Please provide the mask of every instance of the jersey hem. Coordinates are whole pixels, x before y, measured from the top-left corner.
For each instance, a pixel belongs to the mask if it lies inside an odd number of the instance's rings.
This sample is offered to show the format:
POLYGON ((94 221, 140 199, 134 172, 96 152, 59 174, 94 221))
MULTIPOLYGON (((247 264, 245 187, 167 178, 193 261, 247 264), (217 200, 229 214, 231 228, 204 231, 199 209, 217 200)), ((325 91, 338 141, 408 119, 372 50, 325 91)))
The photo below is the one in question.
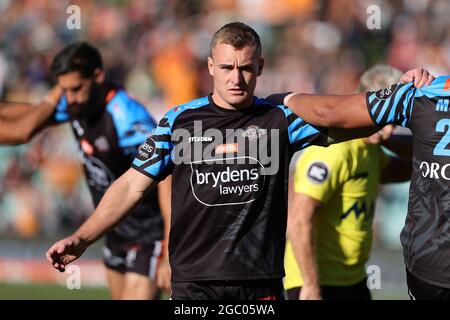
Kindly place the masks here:
POLYGON ((234 281, 257 280, 270 280, 281 279, 286 275, 282 274, 278 274, 280 275, 261 276, 257 276, 235 275, 237 276, 229 275, 220 277, 214 276, 192 277, 179 279, 175 278, 172 279, 172 282, 177 283, 189 282, 196 281, 234 281))
POLYGON ((164 179, 155 176, 151 174, 140 168, 134 164, 132 164, 131 167, 132 168, 143 174, 152 179, 157 181, 161 181, 164 179))
POLYGON ((426 283, 430 285, 436 286, 441 288, 450 289, 450 283, 445 283, 440 281, 434 280, 425 276, 423 276, 423 274, 415 272, 416 271, 412 272, 408 267, 407 269, 413 276, 426 283))

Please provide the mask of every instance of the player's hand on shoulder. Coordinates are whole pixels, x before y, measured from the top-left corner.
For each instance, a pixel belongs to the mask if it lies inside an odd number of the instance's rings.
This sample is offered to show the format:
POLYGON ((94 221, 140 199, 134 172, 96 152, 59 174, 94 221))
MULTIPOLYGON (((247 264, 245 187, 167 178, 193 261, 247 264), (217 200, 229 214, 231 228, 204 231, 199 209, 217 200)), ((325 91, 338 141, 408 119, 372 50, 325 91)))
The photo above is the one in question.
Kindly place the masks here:
POLYGON ((61 272, 64 272, 66 265, 72 262, 81 256, 86 249, 88 245, 78 237, 74 235, 72 235, 53 244, 50 248, 46 253, 47 260, 53 267, 61 272))
POLYGON ((60 86, 56 85, 46 94, 46 95, 43 100, 43 102, 49 104, 53 106, 56 106, 59 102, 62 96, 63 92, 63 91, 60 86))
POLYGON ((429 71, 422 68, 422 67, 418 67, 416 68, 408 71, 404 74, 401 76, 400 81, 404 83, 410 82, 414 82, 414 86, 417 88, 420 88, 427 85, 430 85, 435 78, 429 71))

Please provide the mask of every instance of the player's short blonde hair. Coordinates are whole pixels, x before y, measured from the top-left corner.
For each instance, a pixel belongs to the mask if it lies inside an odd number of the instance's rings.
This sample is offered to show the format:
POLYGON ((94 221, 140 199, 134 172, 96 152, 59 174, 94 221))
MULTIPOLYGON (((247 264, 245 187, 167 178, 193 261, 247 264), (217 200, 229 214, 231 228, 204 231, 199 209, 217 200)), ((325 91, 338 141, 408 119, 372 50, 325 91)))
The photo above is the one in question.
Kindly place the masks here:
POLYGON ((216 45, 222 43, 227 44, 232 46, 236 49, 241 49, 245 46, 250 45, 256 47, 256 54, 259 59, 262 54, 262 50, 260 38, 256 31, 249 26, 241 22, 233 22, 227 24, 223 26, 213 35, 210 47, 210 53, 212 58, 212 52, 216 45))
POLYGON ((361 75, 359 84, 358 88, 358 92, 375 91, 388 87, 395 83, 399 82, 399 80, 403 73, 399 70, 388 65, 379 64, 372 67, 361 75))

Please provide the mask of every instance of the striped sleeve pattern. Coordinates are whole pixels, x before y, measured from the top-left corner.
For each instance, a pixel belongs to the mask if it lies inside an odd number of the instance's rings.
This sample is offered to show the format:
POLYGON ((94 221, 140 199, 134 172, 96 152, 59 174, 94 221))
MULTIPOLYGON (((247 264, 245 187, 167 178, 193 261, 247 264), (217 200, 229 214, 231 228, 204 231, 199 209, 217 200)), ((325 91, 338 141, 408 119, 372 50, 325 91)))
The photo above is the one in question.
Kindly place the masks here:
POLYGON ((366 102, 370 116, 376 125, 383 126, 390 124, 394 124, 406 127, 408 126, 410 121, 413 107, 413 103, 416 90, 412 83, 400 84, 395 84, 388 88, 385 88, 375 92, 368 92, 366 95, 366 102))
POLYGON ((171 133, 173 121, 171 118, 171 111, 160 120, 160 121, 156 128, 152 132, 145 142, 140 146, 132 165, 133 168, 155 180, 163 180, 170 172, 172 165, 171 152, 173 148, 173 144, 171 140, 171 133))
POLYGON ((327 133, 326 129, 313 126, 307 123, 299 117, 291 110, 287 107, 283 105, 277 107, 282 109, 284 113, 288 123, 288 134, 291 145, 294 153, 311 145, 327 146, 327 133))

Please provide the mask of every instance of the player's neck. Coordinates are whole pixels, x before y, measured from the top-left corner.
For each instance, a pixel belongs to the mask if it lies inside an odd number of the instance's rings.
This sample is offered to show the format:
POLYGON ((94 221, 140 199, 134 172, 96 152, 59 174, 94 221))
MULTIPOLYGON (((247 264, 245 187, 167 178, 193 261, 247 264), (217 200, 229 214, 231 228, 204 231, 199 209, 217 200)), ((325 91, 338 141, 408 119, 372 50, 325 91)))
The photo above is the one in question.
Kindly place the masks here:
POLYGON ((112 92, 116 87, 111 82, 106 81, 103 83, 99 84, 93 93, 91 93, 94 98, 90 101, 88 111, 82 116, 91 124, 95 124, 100 118, 103 113, 106 109, 106 106, 112 98, 111 94, 114 95, 114 92, 112 92))
POLYGON ((252 97, 245 102, 241 104, 237 105, 231 105, 228 103, 223 99, 221 97, 216 91, 214 91, 211 97, 215 105, 221 108, 231 110, 244 110, 251 107, 253 104, 253 97, 252 97))

